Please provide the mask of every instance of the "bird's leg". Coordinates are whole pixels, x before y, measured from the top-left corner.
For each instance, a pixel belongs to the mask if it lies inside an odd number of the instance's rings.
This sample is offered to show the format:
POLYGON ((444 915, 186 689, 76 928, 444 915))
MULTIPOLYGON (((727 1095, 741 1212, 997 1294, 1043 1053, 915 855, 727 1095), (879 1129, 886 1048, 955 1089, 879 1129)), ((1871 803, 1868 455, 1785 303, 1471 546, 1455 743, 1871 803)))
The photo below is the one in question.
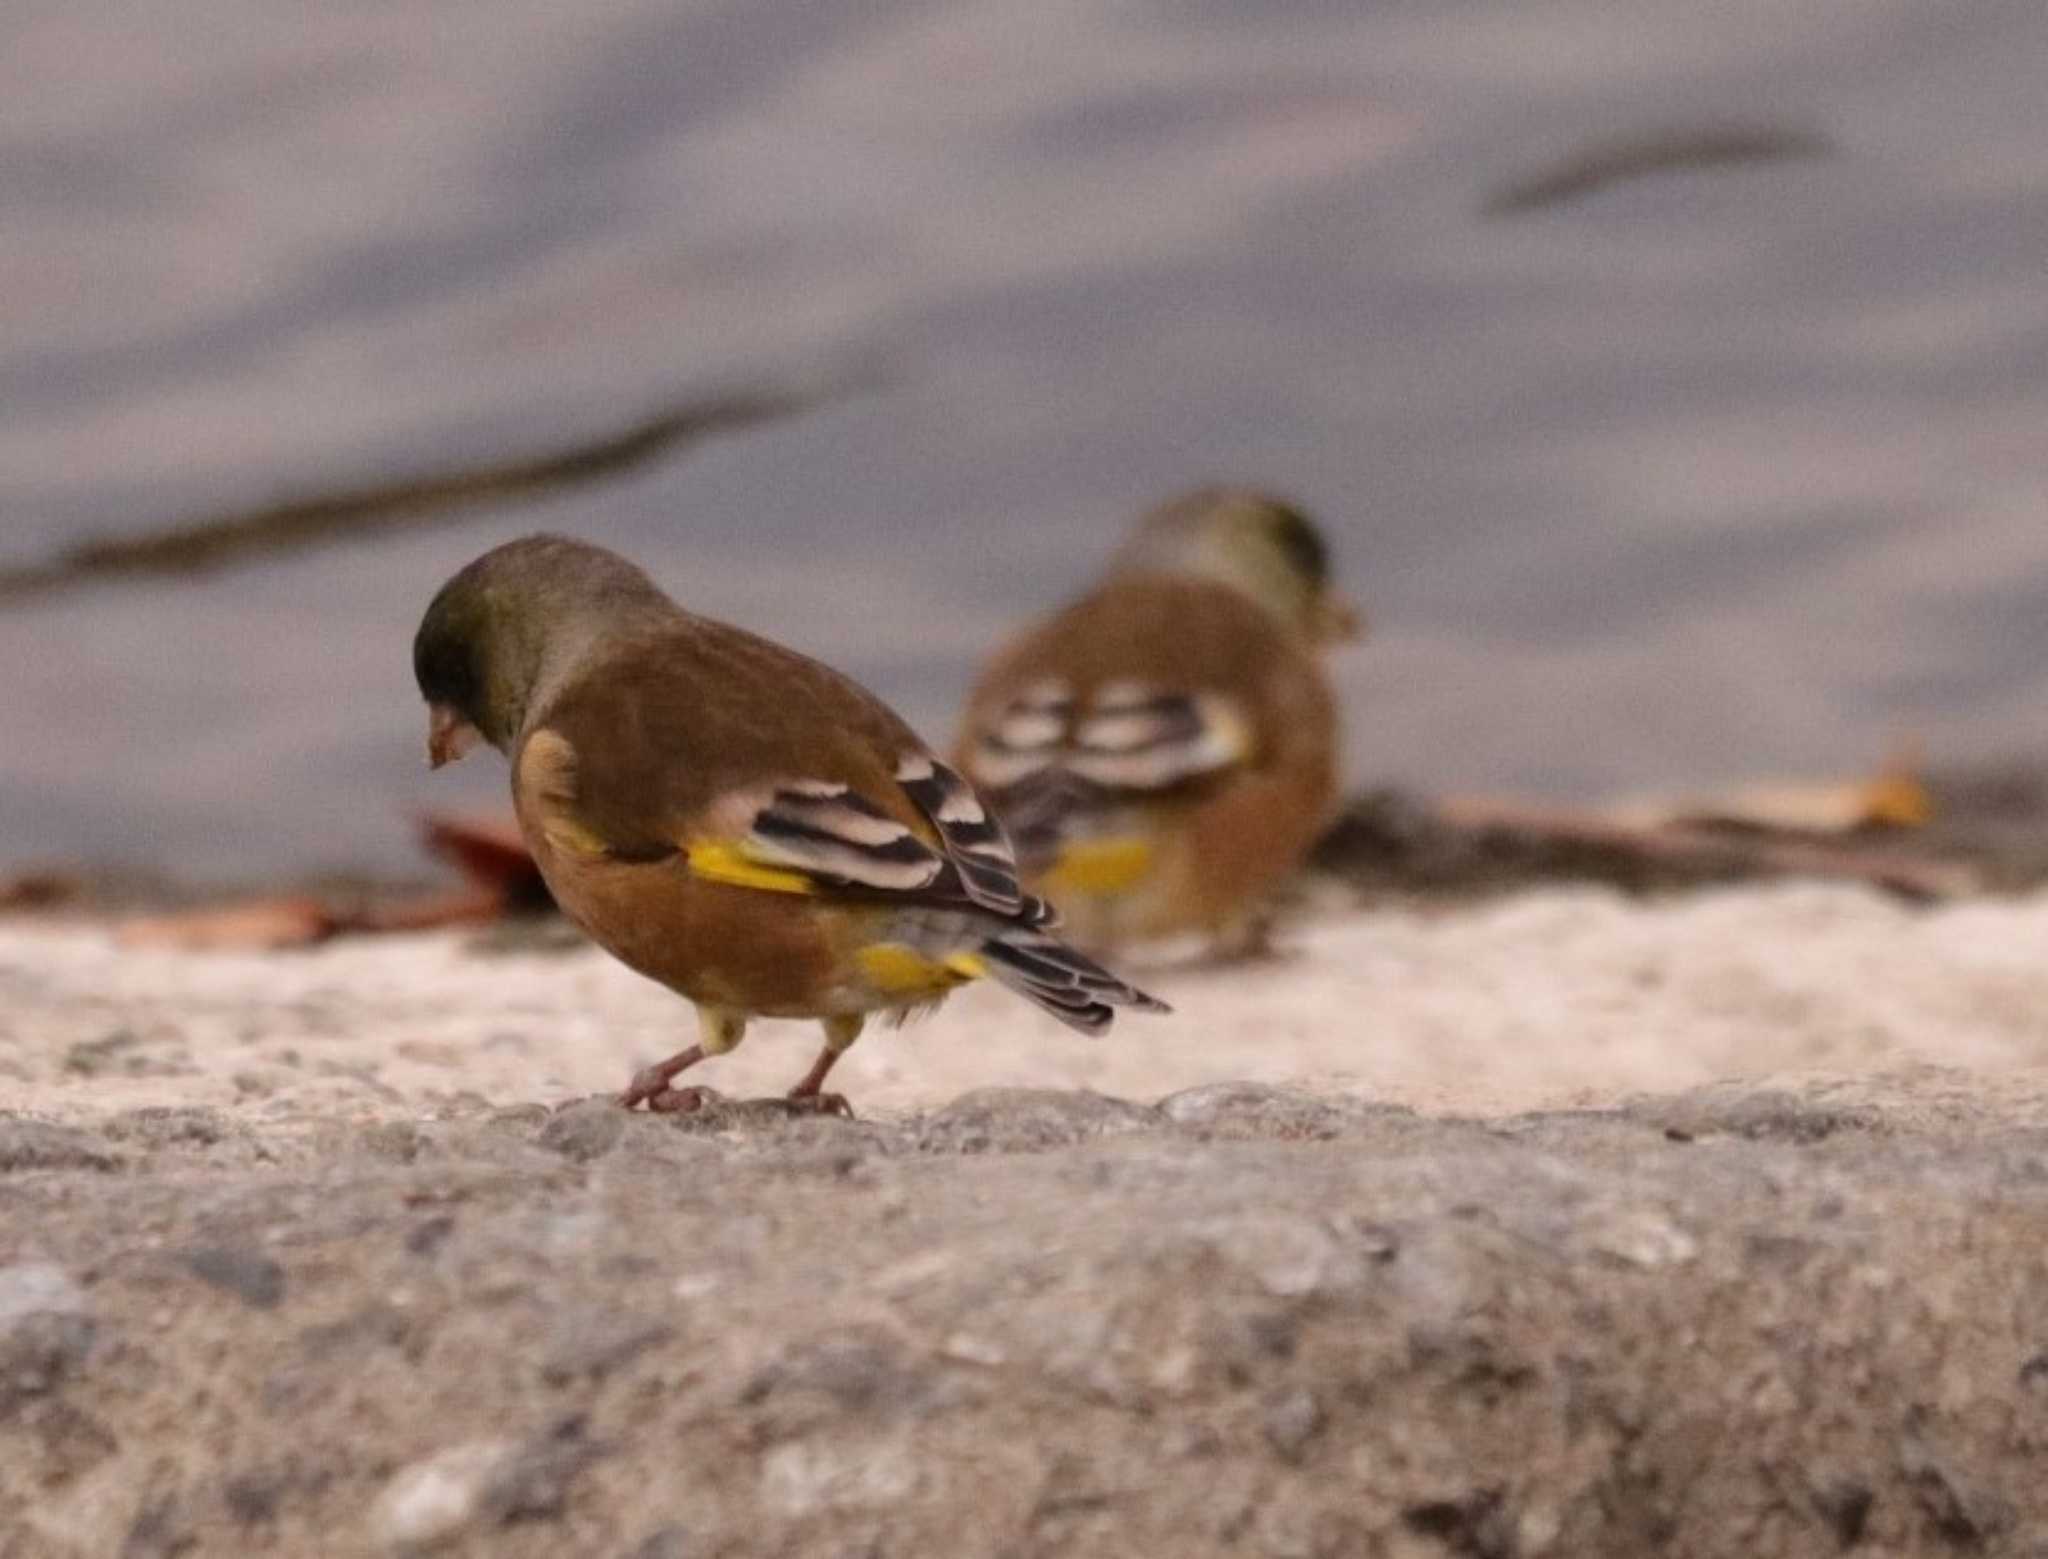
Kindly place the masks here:
POLYGON ((822 1092, 822 1083, 840 1057, 861 1034, 865 1021, 863 1014, 831 1016, 823 1020, 825 1043, 808 1073, 789 1093, 788 1098, 792 1106, 819 1113, 852 1116, 851 1107, 842 1095, 822 1092))
POLYGON ((701 1108, 708 1096, 706 1090, 695 1088, 676 1089, 669 1086, 675 1076, 706 1058, 728 1052, 739 1044, 746 1030, 746 1016, 728 1009, 700 1005, 697 1009, 700 1034, 698 1042, 659 1063, 637 1072, 618 1101, 627 1109, 644 1102, 653 1113, 682 1113, 701 1108))
POLYGON ((618 1101, 623 1108, 631 1109, 644 1102, 654 1111, 676 1106, 656 1102, 680 1098, 686 1094, 696 1096, 695 1103, 702 1104, 701 1089, 673 1090, 667 1085, 675 1075, 705 1059, 708 1053, 701 1044, 690 1046, 658 1064, 644 1068, 636 1073, 618 1101))

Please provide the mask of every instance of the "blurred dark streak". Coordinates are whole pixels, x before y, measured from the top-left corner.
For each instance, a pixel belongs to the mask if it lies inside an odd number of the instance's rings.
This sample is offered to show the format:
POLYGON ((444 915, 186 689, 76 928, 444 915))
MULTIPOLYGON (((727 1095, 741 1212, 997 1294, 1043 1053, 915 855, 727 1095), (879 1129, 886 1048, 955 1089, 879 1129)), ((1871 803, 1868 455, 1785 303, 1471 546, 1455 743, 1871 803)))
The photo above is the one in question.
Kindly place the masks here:
POLYGON ((421 476, 191 521, 141 535, 86 540, 43 562, 0 569, 0 607, 98 581, 134 576, 200 574, 252 560, 388 531, 441 523, 476 507, 543 496, 567 487, 624 474, 704 438, 798 415, 873 384, 872 376, 833 379, 802 389, 735 391, 680 403, 618 433, 563 449, 469 469, 421 476))
POLYGON ((1551 169, 1504 185, 1488 197, 1481 208, 1487 216, 1512 216, 1575 200, 1622 181, 1668 174, 1821 157, 1837 149, 1827 137, 1814 131, 1765 126, 1665 130, 1583 151, 1551 169))

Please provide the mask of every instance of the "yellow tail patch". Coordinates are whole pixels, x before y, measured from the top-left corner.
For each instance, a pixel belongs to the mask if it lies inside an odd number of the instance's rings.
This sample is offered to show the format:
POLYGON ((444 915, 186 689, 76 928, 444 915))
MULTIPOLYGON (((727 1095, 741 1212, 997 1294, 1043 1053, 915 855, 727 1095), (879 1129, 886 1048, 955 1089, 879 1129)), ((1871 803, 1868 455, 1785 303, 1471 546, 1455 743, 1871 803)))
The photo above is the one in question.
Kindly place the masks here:
POLYGON ((942 961, 931 959, 900 943, 879 943, 860 949, 856 956, 866 978, 880 991, 893 996, 942 991, 980 976, 986 971, 983 961, 973 954, 956 954, 942 961))
POLYGON ((1129 890, 1152 868, 1153 847, 1143 839, 1124 838, 1073 842, 1064 847, 1055 866, 1046 875, 1045 886, 1055 901, 1061 893, 1108 894, 1129 890))
POLYGON ((691 845, 686 854, 691 872, 708 880, 768 891, 802 894, 816 893, 816 884, 804 873, 760 865, 746 856, 740 847, 729 842, 710 842, 691 845))

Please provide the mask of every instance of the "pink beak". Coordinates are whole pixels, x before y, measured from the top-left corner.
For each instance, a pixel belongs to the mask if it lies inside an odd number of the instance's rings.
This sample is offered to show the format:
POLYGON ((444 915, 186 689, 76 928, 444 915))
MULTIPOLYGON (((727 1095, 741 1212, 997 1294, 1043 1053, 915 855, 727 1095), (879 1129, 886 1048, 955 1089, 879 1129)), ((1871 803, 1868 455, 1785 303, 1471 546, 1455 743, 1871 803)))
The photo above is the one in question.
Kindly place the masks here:
POLYGON ((466 755, 481 739, 481 734, 451 706, 431 703, 427 747, 427 759, 430 768, 437 769, 466 755))

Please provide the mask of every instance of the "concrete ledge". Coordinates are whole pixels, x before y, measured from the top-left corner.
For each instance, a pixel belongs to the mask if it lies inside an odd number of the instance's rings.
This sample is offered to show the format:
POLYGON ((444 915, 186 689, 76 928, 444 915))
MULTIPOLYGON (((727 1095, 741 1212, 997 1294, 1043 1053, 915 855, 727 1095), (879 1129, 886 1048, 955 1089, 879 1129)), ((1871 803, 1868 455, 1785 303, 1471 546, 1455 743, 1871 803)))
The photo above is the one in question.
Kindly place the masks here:
POLYGON ((2029 1552, 2048 1539, 2048 1135, 2024 1108, 1974 1115, 1931 1080, 1927 1098, 1725 1088, 1591 1112, 1468 1122, 1255 1085, 1216 1085, 1147 1105, 1076 1092, 987 1090, 893 1124, 785 1118, 772 1106, 731 1106, 683 1121, 624 1116, 599 1099, 309 1133, 249 1125, 197 1109, 132 1112, 91 1128, 0 1120, 0 1508, 21 1554, 439 1552, 502 1555, 1619 1555, 2029 1552))

